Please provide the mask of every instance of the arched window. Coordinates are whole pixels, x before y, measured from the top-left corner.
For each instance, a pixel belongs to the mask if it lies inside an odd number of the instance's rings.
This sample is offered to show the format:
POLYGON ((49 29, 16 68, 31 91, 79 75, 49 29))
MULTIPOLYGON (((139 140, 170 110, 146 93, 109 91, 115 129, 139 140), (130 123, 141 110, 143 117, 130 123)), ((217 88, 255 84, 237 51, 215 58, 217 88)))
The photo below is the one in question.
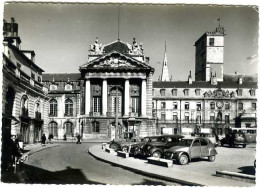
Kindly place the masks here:
POLYGON ((35 111, 34 109, 35 113, 35 118, 37 119, 41 119, 41 115, 40 104, 39 102, 36 102, 35 107, 35 111))
POLYGON ((24 95, 21 100, 21 115, 27 117, 28 115, 28 97, 24 95))
POLYGON ((49 115, 52 116, 57 116, 57 101, 55 99, 51 99, 50 102, 50 111, 49 115))
POLYGON ((58 136, 58 126, 56 122, 50 122, 48 127, 49 133, 50 134, 51 134, 56 137, 58 136))
POLYGON ((70 99, 66 99, 65 102, 65 116, 73 116, 73 101, 70 99))
POLYGON ((93 121, 92 124, 92 132, 99 133, 100 131, 99 122, 95 121, 93 121))
POLYGON ((65 124, 66 132, 66 136, 73 136, 74 134, 74 127, 72 123, 70 122, 66 122, 65 124))

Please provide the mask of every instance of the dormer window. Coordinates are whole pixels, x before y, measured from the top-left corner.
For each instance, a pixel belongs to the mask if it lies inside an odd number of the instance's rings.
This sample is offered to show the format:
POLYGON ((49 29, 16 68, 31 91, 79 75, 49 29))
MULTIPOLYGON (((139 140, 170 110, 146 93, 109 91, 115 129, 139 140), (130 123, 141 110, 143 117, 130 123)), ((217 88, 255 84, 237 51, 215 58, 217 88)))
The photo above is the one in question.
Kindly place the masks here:
POLYGON ((201 111, 201 103, 197 103, 196 107, 197 109, 197 111, 201 111))
POLYGON ((250 94, 251 96, 255 96, 255 89, 251 89, 250 92, 250 94))
POLYGON ((71 90, 72 90, 72 85, 71 84, 67 84, 66 86, 65 84, 65 89, 66 91, 71 90))
POLYGON ((161 96, 165 96, 165 89, 161 89, 160 92, 161 96))
POLYGON ((50 86, 50 90, 57 90, 57 85, 51 84, 50 86))
POLYGON ((177 96, 177 89, 172 89, 172 96, 177 96))
POLYGON ((242 95, 243 90, 242 89, 238 89, 237 91, 237 95, 239 96, 243 96, 242 95))
POLYGON ((31 76, 31 77, 34 81, 35 79, 35 75, 32 71, 31 76))
POLYGON ((200 96, 200 92, 201 90, 200 89, 196 89, 195 92, 196 96, 200 96))
POLYGON ((189 89, 184 89, 184 96, 189 96, 189 89))

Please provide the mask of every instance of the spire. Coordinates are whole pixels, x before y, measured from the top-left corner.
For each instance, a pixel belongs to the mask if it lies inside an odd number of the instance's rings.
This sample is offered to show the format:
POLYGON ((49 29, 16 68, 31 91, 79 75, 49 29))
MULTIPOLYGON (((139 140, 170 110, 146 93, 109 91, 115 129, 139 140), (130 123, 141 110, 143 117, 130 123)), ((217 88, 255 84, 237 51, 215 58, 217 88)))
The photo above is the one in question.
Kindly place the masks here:
POLYGON ((166 47, 166 40, 165 43, 165 50, 163 64, 162 68, 161 81, 169 81, 169 76, 168 65, 166 64, 168 64, 167 60, 166 47))

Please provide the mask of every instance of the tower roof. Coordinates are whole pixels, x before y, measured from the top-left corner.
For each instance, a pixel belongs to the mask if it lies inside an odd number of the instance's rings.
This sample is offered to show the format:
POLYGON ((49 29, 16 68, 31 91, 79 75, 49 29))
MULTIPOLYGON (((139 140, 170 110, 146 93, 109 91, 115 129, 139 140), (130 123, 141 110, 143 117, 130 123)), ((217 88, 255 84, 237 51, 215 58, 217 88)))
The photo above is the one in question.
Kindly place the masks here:
POLYGON ((165 42, 165 50, 163 63, 162 68, 161 81, 169 81, 170 80, 169 77, 168 65, 166 64, 168 64, 167 60, 166 45, 166 40, 165 42))

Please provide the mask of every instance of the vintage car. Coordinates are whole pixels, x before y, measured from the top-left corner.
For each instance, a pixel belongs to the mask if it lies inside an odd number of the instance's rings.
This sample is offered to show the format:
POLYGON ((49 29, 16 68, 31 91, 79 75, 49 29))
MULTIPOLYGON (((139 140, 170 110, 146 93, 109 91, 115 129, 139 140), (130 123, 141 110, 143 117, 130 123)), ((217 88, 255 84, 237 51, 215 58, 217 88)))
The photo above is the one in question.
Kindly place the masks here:
POLYGON ((197 134, 193 134, 192 136, 199 137, 207 137, 210 141, 211 139, 211 141, 214 145, 216 148, 218 145, 218 139, 214 134, 208 133, 195 133, 197 134))
POLYGON ((144 156, 144 152, 143 151, 144 147, 146 144, 146 143, 150 142, 154 142, 158 141, 158 138, 162 136, 148 136, 150 137, 145 137, 143 141, 143 142, 132 144, 130 151, 130 153, 134 155, 135 156, 144 156))
POLYGON ((115 150, 116 151, 121 151, 128 152, 128 149, 130 145, 142 142, 144 138, 140 137, 134 137, 129 140, 125 139, 115 139, 110 142, 109 141, 109 146, 110 148, 115 150))
POLYGON ((230 146, 230 147, 241 146, 244 148, 245 148, 247 144, 248 144, 244 133, 242 132, 230 132, 226 134, 224 138, 220 140, 221 144, 221 146, 227 145, 226 144, 230 146))
POLYGON ((177 145, 179 142, 183 137, 184 136, 178 135, 165 135, 158 137, 156 141, 154 142, 150 142, 146 143, 144 147, 143 148, 143 155, 146 156, 150 156, 158 158, 160 158, 163 156, 163 152, 164 150, 172 147, 177 145))
POLYGON ((193 137, 189 138, 183 138, 178 144, 178 146, 175 146, 165 150, 164 155, 166 159, 171 159, 176 160, 182 165, 184 165, 191 161, 191 159, 196 158, 202 158, 207 157, 209 161, 213 162, 215 159, 216 154, 217 156, 217 152, 213 144, 208 138, 202 137, 193 137))

